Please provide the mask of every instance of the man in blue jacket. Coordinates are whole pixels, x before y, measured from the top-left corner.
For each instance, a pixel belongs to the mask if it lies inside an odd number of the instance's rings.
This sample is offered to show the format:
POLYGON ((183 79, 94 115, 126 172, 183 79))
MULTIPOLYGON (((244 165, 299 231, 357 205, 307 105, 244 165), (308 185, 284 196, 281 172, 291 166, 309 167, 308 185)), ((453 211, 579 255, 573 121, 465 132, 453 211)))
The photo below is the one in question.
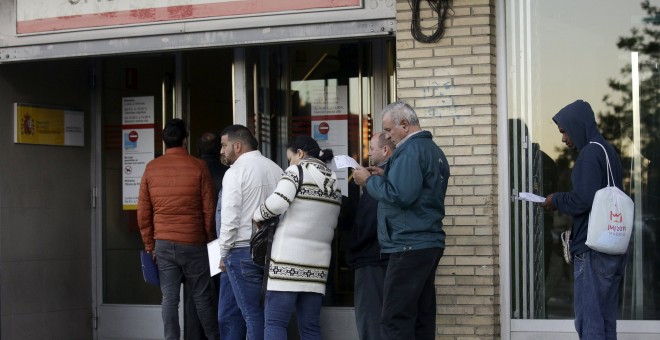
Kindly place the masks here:
POLYGON ((353 174, 356 183, 365 186, 370 195, 378 201, 378 238, 382 253, 389 253, 389 261, 385 277, 381 318, 381 339, 434 339, 436 331, 435 272, 445 247, 445 234, 442 223, 445 213, 444 201, 449 177, 449 165, 443 152, 435 143, 430 132, 421 129, 416 112, 408 105, 401 101, 386 106, 382 113, 382 125, 388 139, 397 145, 384 170, 377 167, 359 168, 353 174))
POLYGON ((596 191, 608 186, 606 154, 599 145, 590 143, 597 142, 603 145, 607 151, 616 187, 622 190, 622 167, 620 159, 614 148, 605 140, 598 130, 593 111, 588 103, 579 99, 560 110, 553 118, 562 136, 562 141, 570 148, 577 148, 579 154, 573 169, 571 179, 573 188, 571 192, 560 192, 549 194, 542 206, 547 210, 558 210, 573 217, 573 223, 570 242, 570 251, 574 264, 574 293, 575 327, 581 339, 616 339, 616 321, 619 296, 619 289, 625 269, 627 255, 609 255, 590 249, 586 244, 589 216, 596 191))

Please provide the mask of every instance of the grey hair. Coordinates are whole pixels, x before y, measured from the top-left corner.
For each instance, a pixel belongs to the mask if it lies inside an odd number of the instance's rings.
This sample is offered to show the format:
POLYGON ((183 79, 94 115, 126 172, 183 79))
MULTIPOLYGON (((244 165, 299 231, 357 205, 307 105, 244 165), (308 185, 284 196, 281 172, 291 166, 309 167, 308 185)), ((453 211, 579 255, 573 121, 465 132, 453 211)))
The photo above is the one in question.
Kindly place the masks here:
POLYGON ((384 117, 389 114, 392 121, 395 125, 400 125, 401 121, 405 120, 411 125, 415 126, 419 126, 419 120, 414 110, 411 106, 400 100, 396 102, 390 104, 385 107, 382 112, 382 116, 384 117))
POLYGON ((391 140, 386 137, 386 133, 382 131, 374 133, 372 138, 377 138, 378 144, 379 147, 383 147, 387 146, 391 151, 395 151, 396 146, 391 140))

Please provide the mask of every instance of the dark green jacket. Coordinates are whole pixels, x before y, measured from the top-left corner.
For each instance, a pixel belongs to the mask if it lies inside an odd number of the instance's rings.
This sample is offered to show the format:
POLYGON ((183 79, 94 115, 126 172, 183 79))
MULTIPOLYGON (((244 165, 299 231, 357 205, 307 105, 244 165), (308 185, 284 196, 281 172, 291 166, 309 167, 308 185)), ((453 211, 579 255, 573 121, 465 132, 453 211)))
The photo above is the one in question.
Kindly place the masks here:
POLYGON ((378 239, 383 253, 389 253, 431 248, 445 248, 445 234, 442 221, 445 215, 444 203, 448 180, 450 175, 448 162, 443 152, 435 143, 430 132, 421 131, 397 146, 386 167, 384 176, 370 176, 365 184, 369 194, 378 201, 378 239))

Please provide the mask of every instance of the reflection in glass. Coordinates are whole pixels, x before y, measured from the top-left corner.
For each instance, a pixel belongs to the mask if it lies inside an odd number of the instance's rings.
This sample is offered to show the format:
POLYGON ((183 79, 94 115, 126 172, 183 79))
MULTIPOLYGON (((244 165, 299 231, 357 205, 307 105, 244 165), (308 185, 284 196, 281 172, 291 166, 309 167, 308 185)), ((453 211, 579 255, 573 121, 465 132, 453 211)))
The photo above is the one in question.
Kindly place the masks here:
MULTIPOLYGON (((660 167, 660 74, 658 68, 660 61, 660 13, 658 4, 645 0, 625 6, 614 0, 601 1, 589 0, 578 2, 562 0, 553 2, 513 2, 507 15, 510 79, 509 117, 511 189, 514 196, 518 191, 530 191, 544 196, 552 192, 571 190, 570 173, 578 152, 562 146, 561 137, 551 118, 560 108, 577 99, 584 99, 593 106, 602 135, 616 147, 624 165, 624 190, 636 201, 635 236, 629 248, 629 258, 620 301, 620 319, 643 320, 660 320, 660 281, 656 273, 660 271, 660 251, 658 245, 660 222, 660 198, 658 194, 660 167), (631 52, 638 52, 638 62, 631 61, 631 52), (635 102, 633 93, 639 85, 639 100, 635 102), (632 72, 639 69, 638 81, 633 81, 632 72), (634 115, 634 105, 639 107, 638 114, 634 115), (524 19, 528 12, 531 20, 524 19), (592 15, 597 8, 599 15, 592 15)), ((536 206, 518 201, 511 201, 512 317, 524 319, 569 319, 573 317, 572 267, 563 263, 559 233, 571 227, 570 217, 556 213, 544 213, 536 206)))
MULTIPOLYGON (((291 108, 289 138, 299 135, 310 135, 318 141, 322 149, 330 147, 335 155, 345 154, 354 158, 366 166, 368 141, 371 135, 371 130, 364 131, 363 127, 370 128, 371 114, 371 83, 373 79, 371 65, 371 49, 369 43, 340 43, 293 47, 289 50, 290 80, 289 89, 291 108)), ((324 300, 324 306, 353 306, 353 283, 354 277, 345 260, 345 248, 352 224, 352 218, 346 216, 344 203, 333 243, 333 251, 324 300)), ((349 173, 347 169, 335 170, 344 188, 343 193, 349 199, 359 195, 359 191, 348 184, 349 173)))

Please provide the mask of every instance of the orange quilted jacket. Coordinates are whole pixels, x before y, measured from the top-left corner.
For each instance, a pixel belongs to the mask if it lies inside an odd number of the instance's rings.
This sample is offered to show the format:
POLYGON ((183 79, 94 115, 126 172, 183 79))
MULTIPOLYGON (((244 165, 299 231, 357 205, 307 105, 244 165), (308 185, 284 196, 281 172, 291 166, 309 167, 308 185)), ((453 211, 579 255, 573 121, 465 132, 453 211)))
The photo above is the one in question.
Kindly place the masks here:
POLYGON ((202 245, 214 239, 215 235, 214 219, 216 199, 212 179, 205 162, 190 155, 184 147, 174 147, 166 150, 165 155, 150 161, 147 165, 141 181, 138 203, 138 224, 146 251, 153 251, 155 240, 165 240, 194 245, 202 245))

